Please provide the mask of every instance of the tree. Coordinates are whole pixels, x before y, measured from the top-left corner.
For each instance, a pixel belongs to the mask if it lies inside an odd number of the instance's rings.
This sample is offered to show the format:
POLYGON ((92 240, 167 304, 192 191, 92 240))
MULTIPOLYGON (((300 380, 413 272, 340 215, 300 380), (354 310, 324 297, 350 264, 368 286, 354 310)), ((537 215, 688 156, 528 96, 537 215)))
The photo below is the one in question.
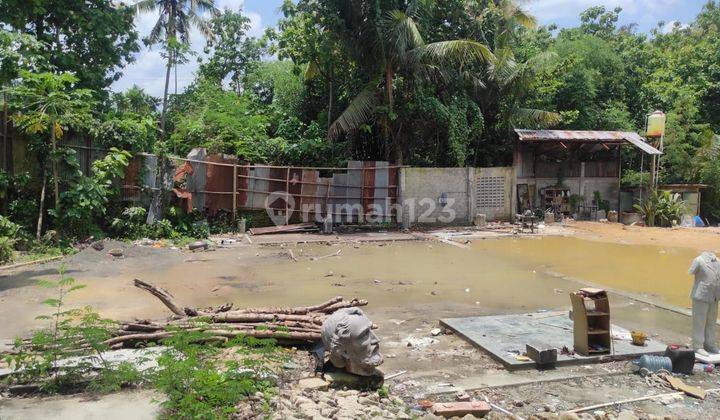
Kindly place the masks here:
MULTIPOLYGON (((41 53, 44 44, 37 41, 33 36, 24 34, 17 32, 13 32, 0 28, 0 90, 17 78, 21 70, 37 70, 48 65, 41 53)), ((8 109, 9 111, 7 92, 4 92, 2 96, 2 134, 3 142, 0 151, 3 159, 0 163, 0 169, 9 170, 10 164, 10 156, 11 146, 8 141, 8 109)))
MULTIPOLYGON (((21 80, 19 84, 9 89, 11 98, 18 104, 18 112, 13 118, 14 123, 26 133, 31 135, 40 134, 49 135, 50 157, 52 164, 52 177, 54 186, 55 212, 59 212, 60 200, 58 163, 60 158, 57 147, 57 141, 62 138, 68 127, 78 128, 89 126, 93 102, 92 98, 93 92, 88 89, 74 89, 74 85, 78 82, 78 78, 68 72, 56 74, 50 72, 34 73, 26 71, 20 71, 21 80)), ((42 173, 43 179, 40 200, 40 206, 36 236, 39 240, 42 227, 46 182, 47 177, 45 167, 46 159, 41 156, 42 173)))
POLYGON ((366 80, 364 87, 329 128, 328 135, 334 136, 357 129, 367 121, 376 120, 379 124, 388 149, 388 155, 398 164, 402 164, 404 146, 398 133, 399 125, 395 123, 396 76, 401 73, 413 78, 432 73, 436 68, 444 66, 459 66, 492 60, 493 56, 488 47, 482 43, 472 40, 445 40, 426 44, 416 22, 424 3, 413 1, 371 2, 359 0, 329 2, 325 13, 336 14, 340 16, 328 30, 335 32, 345 48, 345 52, 359 69, 366 80))
POLYGON ((140 0, 136 5, 139 10, 145 12, 158 11, 160 15, 150 34, 144 41, 149 45, 164 42, 167 53, 167 60, 165 82, 160 123, 161 135, 165 137, 165 129, 168 93, 171 69, 176 63, 177 50, 180 44, 188 45, 190 41, 190 33, 191 27, 196 27, 205 37, 212 38, 212 28, 204 16, 205 13, 218 14, 214 4, 214 0, 140 0))
POLYGON ((98 93, 120 77, 120 69, 126 64, 133 61, 133 53, 139 50, 137 33, 134 27, 134 9, 119 2, 107 0, 3 0, 0 4, 0 24, 4 24, 17 31, 32 35, 46 46, 43 52, 51 66, 60 72, 71 72, 76 75, 79 87, 94 89, 98 93))
POLYGON ((244 78, 260 61, 263 51, 262 43, 252 37, 247 37, 247 32, 250 28, 250 19, 243 15, 241 9, 236 12, 226 9, 223 13, 212 18, 210 22, 211 30, 215 38, 209 41, 204 52, 209 55, 209 60, 200 66, 200 75, 210 80, 220 83, 229 76, 232 85, 237 94, 241 93, 244 78))

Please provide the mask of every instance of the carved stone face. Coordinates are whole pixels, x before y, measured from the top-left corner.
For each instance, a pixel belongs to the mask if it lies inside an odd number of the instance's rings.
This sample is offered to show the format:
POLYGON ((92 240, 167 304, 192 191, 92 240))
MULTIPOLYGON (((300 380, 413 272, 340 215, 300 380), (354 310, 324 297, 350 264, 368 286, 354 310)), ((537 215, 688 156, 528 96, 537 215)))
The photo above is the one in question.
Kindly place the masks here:
POLYGON ((373 374, 376 367, 383 363, 383 358, 379 351, 379 340, 372 330, 372 323, 359 308, 345 308, 337 311, 327 318, 322 327, 322 340, 330 355, 330 360, 336 368, 344 368, 349 372, 359 375, 369 376, 373 374))

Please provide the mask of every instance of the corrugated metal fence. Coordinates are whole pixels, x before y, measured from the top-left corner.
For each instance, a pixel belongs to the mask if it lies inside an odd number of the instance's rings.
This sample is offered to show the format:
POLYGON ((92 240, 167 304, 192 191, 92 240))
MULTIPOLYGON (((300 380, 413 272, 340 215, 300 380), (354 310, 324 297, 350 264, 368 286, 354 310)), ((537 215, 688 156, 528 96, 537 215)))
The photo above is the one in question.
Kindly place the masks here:
MULTIPOLYGON (((236 215, 240 209, 267 210, 283 216, 285 225, 297 219, 305 221, 318 221, 329 215, 347 222, 358 222, 371 217, 375 220, 392 220, 395 216, 398 191, 398 166, 392 166, 383 161, 349 161, 347 167, 307 167, 252 165, 239 161, 234 156, 219 154, 207 155, 203 149, 195 149, 185 158, 173 158, 172 191, 187 210, 198 209, 212 216, 223 210, 236 215)), ((157 190, 156 174, 157 160, 153 155, 143 154, 135 157, 128 168, 123 185, 123 197, 128 200, 139 200, 143 190, 157 190)))

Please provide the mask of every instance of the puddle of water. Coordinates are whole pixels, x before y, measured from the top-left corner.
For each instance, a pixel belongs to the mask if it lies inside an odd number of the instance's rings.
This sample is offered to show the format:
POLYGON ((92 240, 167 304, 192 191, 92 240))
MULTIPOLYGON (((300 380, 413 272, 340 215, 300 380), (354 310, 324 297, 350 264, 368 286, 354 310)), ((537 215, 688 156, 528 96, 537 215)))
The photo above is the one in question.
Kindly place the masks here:
MULTIPOLYGON (((567 303, 567 294, 554 290, 570 287, 566 281, 558 281, 558 277, 566 277, 635 293, 652 295, 665 302, 682 307, 688 307, 692 278, 686 271, 697 252, 689 249, 615 244, 563 237, 539 237, 534 239, 523 238, 475 241, 470 251, 435 243, 397 243, 384 246, 368 246, 357 249, 344 247, 342 257, 311 261, 275 263, 257 268, 256 277, 289 286, 288 290, 279 292, 295 296, 316 295, 333 287, 339 294, 363 296, 380 306, 397 304, 400 297, 405 302, 419 302, 443 299, 501 309, 553 305, 557 302, 567 303), (332 286, 341 283, 344 287, 332 286)), ((327 247, 304 248, 306 254, 319 255, 331 248, 327 247)))
POLYGON ((684 248, 669 248, 650 246, 616 244, 562 237, 544 237, 533 239, 517 239, 476 242, 473 247, 476 251, 486 252, 505 259, 509 258, 518 260, 520 264, 531 266, 537 270, 578 279, 610 288, 637 293, 652 295, 667 303, 682 307, 688 307, 690 303, 689 295, 693 280, 687 271, 693 259, 698 255, 697 251, 684 248))
MULTIPOLYGON (((547 237, 534 239, 509 238, 475 241, 469 250, 434 242, 408 242, 388 243, 383 246, 367 244, 355 249, 352 245, 296 245, 291 247, 299 262, 293 262, 287 255, 287 250, 272 248, 257 250, 224 249, 207 255, 212 261, 189 263, 182 260, 160 264, 155 259, 121 262, 113 276, 100 276, 92 266, 85 272, 77 273, 78 281, 88 285, 68 299, 71 305, 92 305, 105 316, 122 319, 137 317, 165 317, 168 311, 153 297, 134 288, 131 279, 140 278, 169 290, 182 304, 200 307, 232 302, 239 307, 312 305, 337 295, 367 299, 370 303, 368 311, 379 317, 420 318, 434 323, 440 317, 536 311, 540 309, 565 310, 569 307, 568 292, 581 286, 549 272, 633 292, 652 294, 671 304, 687 307, 691 279, 686 270, 697 252, 690 250, 611 244, 566 237, 547 237), (332 254, 339 249, 343 250, 340 256, 313 260, 309 258, 332 254)), ((43 299, 37 287, 19 287, 13 297, 0 295, 5 308, 0 313, 0 321, 11 326, 6 333, 12 336, 36 324, 32 317, 48 311, 38 303, 43 299)), ((644 328, 665 328, 681 332, 688 330, 686 317, 631 304, 626 300, 614 299, 614 312, 623 323, 627 320, 644 328)))
MULTIPOLYGON (((280 286, 275 292, 283 300, 307 301, 312 296, 325 296, 330 293, 347 297, 359 297, 369 300, 373 307, 394 307, 446 301, 505 311, 526 309, 549 308, 567 304, 567 293, 559 289, 567 286, 567 281, 539 272, 508 258, 499 258, 495 253, 461 249, 444 244, 421 242, 388 244, 384 246, 370 245, 359 248, 343 247, 342 256, 313 261, 301 258, 299 262, 286 261, 257 267, 253 270, 258 279, 264 279, 280 286)), ((303 254, 318 255, 329 254, 340 247, 305 247, 303 254)))

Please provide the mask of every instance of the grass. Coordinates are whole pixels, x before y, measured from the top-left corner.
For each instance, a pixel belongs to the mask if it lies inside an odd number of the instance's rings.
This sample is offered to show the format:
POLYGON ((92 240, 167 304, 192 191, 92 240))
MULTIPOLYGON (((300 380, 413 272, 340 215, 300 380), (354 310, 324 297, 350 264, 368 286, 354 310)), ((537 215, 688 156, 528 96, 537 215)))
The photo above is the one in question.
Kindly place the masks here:
POLYGON ((7 265, 9 265, 33 262, 55 257, 67 255, 71 255, 77 252, 74 248, 70 247, 66 248, 54 247, 47 247, 49 248, 35 249, 28 251, 14 251, 13 261, 7 265))

